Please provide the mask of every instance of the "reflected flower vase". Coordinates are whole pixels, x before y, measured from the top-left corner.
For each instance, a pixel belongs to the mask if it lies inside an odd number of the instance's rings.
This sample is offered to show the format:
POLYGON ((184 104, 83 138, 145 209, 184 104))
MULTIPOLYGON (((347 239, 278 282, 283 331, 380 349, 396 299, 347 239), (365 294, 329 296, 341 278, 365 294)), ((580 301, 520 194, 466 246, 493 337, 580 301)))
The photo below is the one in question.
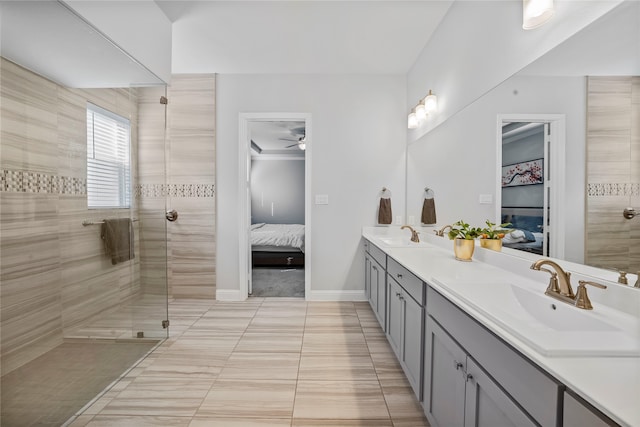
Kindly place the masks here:
POLYGON ((456 238, 454 241, 454 254, 456 259, 460 261, 464 261, 468 262, 472 260, 473 255, 475 247, 475 241, 473 240, 462 239, 456 238))

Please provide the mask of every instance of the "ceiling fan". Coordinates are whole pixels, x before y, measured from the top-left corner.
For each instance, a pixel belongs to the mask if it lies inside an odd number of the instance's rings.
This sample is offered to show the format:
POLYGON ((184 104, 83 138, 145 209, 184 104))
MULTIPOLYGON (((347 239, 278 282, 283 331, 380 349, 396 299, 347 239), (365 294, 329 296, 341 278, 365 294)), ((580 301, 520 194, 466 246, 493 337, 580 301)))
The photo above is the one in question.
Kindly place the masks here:
MULTIPOLYGON (((306 148, 306 135, 301 137, 300 137, 296 143, 285 147, 286 148, 290 148, 296 146, 301 150, 305 150, 306 148)), ((292 141, 294 140, 289 139, 292 141)))

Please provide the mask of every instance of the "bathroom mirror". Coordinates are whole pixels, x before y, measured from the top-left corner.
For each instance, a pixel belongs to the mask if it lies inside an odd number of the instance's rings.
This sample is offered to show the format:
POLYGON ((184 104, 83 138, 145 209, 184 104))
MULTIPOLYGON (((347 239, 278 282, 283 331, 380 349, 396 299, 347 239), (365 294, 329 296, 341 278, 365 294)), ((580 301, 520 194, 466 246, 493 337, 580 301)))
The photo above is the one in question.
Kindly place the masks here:
MULTIPOLYGON (((550 234, 550 241, 561 240, 565 251, 559 258, 585 265, 585 228, 592 220, 586 216, 587 191, 586 148, 587 103, 587 76, 640 76, 640 4, 636 2, 623 2, 617 7, 459 112, 420 140, 408 145, 407 184, 407 217, 419 217, 421 189, 427 186, 435 190, 439 226, 462 218, 471 223, 482 225, 485 219, 500 222, 502 164, 495 161, 501 157, 498 131, 503 124, 497 117, 507 115, 553 115, 563 117, 566 128, 561 130, 566 137, 562 176, 550 177, 565 180, 563 194, 551 194, 548 201, 551 210, 562 204, 565 212, 554 227, 547 230, 550 234)), ((640 265, 631 248, 626 264, 633 274, 640 265)), ((608 265, 592 263, 600 268, 620 269, 620 262, 608 265)), ((513 254, 529 258, 531 254, 515 251, 508 251, 513 254)), ((635 160, 628 151, 625 159, 631 163, 635 160)), ((632 203, 632 197, 623 198, 626 203, 632 203)), ((607 230, 601 230, 600 234, 606 235, 607 230)), ((622 218, 622 209, 616 217, 622 218)))

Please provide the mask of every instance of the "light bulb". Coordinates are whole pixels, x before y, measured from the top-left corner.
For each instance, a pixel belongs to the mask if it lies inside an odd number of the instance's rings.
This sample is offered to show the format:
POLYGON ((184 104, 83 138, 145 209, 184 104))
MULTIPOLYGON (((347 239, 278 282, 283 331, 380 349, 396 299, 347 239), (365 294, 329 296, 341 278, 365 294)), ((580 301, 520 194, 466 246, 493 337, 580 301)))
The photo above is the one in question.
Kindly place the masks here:
POLYGON ((425 120, 427 116, 427 112, 425 108, 425 105, 421 100, 415 108, 415 114, 417 119, 419 123, 425 120))
POLYGON ((416 129, 418 126, 418 120, 414 111, 412 111, 408 116, 408 128, 411 129, 416 129))
POLYGON ((429 114, 434 113, 437 109, 437 99, 436 95, 433 94, 431 90, 429 90, 429 94, 427 96, 424 101, 425 110, 427 114, 429 114))
POLYGON ((527 30, 534 29, 546 23, 554 14, 554 9, 553 0, 523 0, 523 29, 527 30))
POLYGON ((299 141, 298 146, 299 149, 304 151, 306 148, 306 143, 304 142, 300 142, 299 141))

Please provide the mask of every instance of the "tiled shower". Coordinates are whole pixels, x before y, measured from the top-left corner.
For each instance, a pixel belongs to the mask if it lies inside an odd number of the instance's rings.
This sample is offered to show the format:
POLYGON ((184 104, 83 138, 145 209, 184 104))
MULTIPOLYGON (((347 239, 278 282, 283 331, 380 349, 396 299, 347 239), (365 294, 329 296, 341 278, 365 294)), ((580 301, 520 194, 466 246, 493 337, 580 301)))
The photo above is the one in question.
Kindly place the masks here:
POLYGON ((32 422, 59 422, 66 415, 58 408, 36 408, 43 405, 28 405, 20 396, 49 400, 68 389, 75 397, 66 399, 70 410, 91 398, 168 334, 161 324, 167 317, 167 257, 165 208, 166 196, 140 198, 141 183, 150 180, 166 181, 164 158, 159 169, 150 165, 138 166, 138 144, 157 144, 161 155, 165 152, 165 106, 159 103, 159 96, 165 94, 165 87, 102 89, 74 89, 63 87, 2 57, 0 73, 1 82, 0 199, 0 275, 2 407, 2 425, 28 425, 32 422), (87 132, 86 111, 87 101, 129 119, 131 124, 132 174, 138 191, 130 209, 87 209, 87 132), (134 260, 113 265, 105 253, 100 235, 100 222, 107 218, 129 217, 134 220, 134 260), (72 375, 78 368, 85 379, 91 376, 91 386, 81 384, 72 375), (60 370, 67 371, 58 384, 50 382, 60 370), (147 169, 154 169, 155 176, 145 175, 147 169), (51 395, 40 395, 51 386, 51 395), (35 372, 41 377, 29 378, 35 372))

